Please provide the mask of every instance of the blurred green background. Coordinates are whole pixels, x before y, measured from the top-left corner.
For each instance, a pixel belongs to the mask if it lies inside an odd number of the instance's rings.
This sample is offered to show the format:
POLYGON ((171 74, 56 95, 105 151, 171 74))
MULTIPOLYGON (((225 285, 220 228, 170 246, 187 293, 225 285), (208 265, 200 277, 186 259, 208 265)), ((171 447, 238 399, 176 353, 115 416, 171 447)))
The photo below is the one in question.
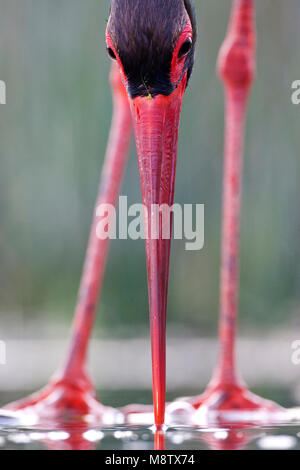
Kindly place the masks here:
MULTIPOLYGON (((110 62, 107 56, 104 38, 110 2, 101 0, 0 0, 0 79, 7 83, 7 106, 0 105, 0 302, 1 322, 18 321, 21 326, 38 317, 43 324, 70 324, 72 317, 110 123, 112 107, 108 77, 110 62)), ((240 324, 243 331, 283 326, 296 319, 300 312, 300 196, 299 119, 300 107, 291 104, 291 83, 300 78, 300 0, 261 0, 257 2, 258 54, 258 74, 251 98, 247 130, 242 232, 241 309, 240 324)), ((205 249, 197 253, 184 251, 184 242, 173 242, 169 303, 169 324, 204 334, 216 335, 218 316, 223 136, 223 91, 215 72, 216 59, 227 28, 231 0, 196 0, 199 26, 199 37, 195 70, 184 101, 179 145, 176 202, 206 204, 205 249)), ((114 241, 112 244, 97 323, 98 332, 130 334, 145 332, 148 327, 148 308, 144 246, 144 242, 114 241)), ((132 204, 141 200, 135 148, 133 144, 122 192, 132 204)))

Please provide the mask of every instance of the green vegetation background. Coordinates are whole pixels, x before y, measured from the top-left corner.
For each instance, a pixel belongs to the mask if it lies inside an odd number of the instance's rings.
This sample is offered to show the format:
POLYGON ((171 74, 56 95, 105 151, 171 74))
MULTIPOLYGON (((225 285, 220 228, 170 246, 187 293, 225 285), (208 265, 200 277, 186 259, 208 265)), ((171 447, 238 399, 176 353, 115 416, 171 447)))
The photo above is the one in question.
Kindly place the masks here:
MULTIPOLYGON (((43 322, 58 321, 69 324, 72 317, 91 219, 111 119, 111 97, 107 79, 110 65, 106 52, 104 37, 110 2, 101 0, 0 0, 0 78, 7 83, 8 104, 0 107, 0 308, 2 321, 15 313, 22 323, 38 316, 43 322)), ((244 330, 256 327, 278 327, 298 316, 300 302, 300 213, 299 209, 300 145, 299 119, 300 107, 291 105, 291 83, 300 77, 300 0, 259 0, 257 16, 258 40, 258 75, 251 99, 247 129, 242 237, 241 295, 241 324, 244 330)), ((223 137, 223 92, 214 70, 218 51, 226 32, 231 0, 196 0, 199 25, 199 38, 195 70, 184 101, 180 134, 176 201, 183 203, 204 203, 206 208, 205 249, 200 252, 185 252, 183 242, 173 243, 170 283, 169 322, 175 325, 184 325, 202 333, 215 333, 218 315, 223 137)), ((148 326, 148 314, 144 242, 114 241, 109 259, 97 324, 99 329, 135 332, 148 326)), ((133 145, 122 193, 133 203, 141 201, 135 149, 133 145)))

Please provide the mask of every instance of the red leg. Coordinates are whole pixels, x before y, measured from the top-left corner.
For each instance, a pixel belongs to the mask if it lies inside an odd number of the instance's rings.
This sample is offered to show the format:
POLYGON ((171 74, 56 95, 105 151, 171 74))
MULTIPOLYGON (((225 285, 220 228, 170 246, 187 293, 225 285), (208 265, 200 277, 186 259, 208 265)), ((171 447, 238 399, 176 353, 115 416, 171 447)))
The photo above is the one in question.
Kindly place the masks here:
POLYGON ((196 408, 212 410, 218 412, 232 410, 259 410, 272 411, 280 408, 274 403, 253 395, 241 381, 237 375, 235 359, 235 349, 238 313, 239 281, 240 214, 241 206, 242 177, 245 125, 247 113, 248 100, 255 73, 255 56, 256 44, 255 21, 255 9, 254 0, 234 0, 232 14, 228 33, 220 52, 218 63, 218 71, 225 88, 226 114, 225 139, 225 156, 223 210, 222 258, 221 275, 220 330, 219 334, 220 350, 218 366, 212 380, 204 394, 188 401, 196 408))
MULTIPOLYGON (((11 410, 22 410, 30 408, 42 419, 76 415, 94 415, 97 420, 101 419, 106 410, 96 399, 94 388, 86 372, 86 363, 89 340, 96 316, 110 240, 99 240, 96 233, 97 218, 95 211, 79 293, 72 331, 71 343, 64 365, 54 376, 47 387, 33 396, 7 406, 11 410)), ((114 102, 114 113, 105 161, 96 208, 101 204, 116 204, 126 164, 132 128, 132 122, 127 93, 122 83, 120 74, 116 64, 113 64, 110 79, 114 102)))

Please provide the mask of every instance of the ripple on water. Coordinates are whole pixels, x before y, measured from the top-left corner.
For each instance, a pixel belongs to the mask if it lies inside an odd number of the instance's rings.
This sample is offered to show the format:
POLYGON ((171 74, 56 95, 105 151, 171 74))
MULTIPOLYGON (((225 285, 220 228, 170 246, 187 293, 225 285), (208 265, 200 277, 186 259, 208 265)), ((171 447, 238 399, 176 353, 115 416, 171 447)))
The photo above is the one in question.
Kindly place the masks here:
MULTIPOLYGON (((32 450, 43 449, 62 449, 111 450, 154 450, 154 437, 153 430, 149 427, 123 427, 104 429, 88 427, 68 426, 67 429, 60 429, 52 430, 0 427, 0 449, 28 449, 32 450)), ((230 450, 234 449, 267 450, 300 450, 300 423, 292 427, 288 425, 266 428, 256 426, 239 428, 233 427, 224 428, 220 427, 195 429, 181 427, 166 429, 166 450, 194 450, 221 449, 230 450)))

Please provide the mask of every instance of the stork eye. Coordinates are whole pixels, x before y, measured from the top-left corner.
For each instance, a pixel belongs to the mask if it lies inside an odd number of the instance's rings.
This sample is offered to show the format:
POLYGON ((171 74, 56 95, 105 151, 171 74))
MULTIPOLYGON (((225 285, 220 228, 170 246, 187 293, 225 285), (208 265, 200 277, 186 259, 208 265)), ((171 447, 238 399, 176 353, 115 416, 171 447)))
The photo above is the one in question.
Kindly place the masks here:
POLYGON ((107 46, 107 51, 109 56, 110 56, 111 59, 116 60, 116 58, 117 58, 115 53, 114 52, 112 48, 108 47, 107 46))
POLYGON ((180 49, 178 53, 178 57, 179 59, 183 57, 191 50, 193 43, 191 38, 188 38, 183 44, 180 49))

